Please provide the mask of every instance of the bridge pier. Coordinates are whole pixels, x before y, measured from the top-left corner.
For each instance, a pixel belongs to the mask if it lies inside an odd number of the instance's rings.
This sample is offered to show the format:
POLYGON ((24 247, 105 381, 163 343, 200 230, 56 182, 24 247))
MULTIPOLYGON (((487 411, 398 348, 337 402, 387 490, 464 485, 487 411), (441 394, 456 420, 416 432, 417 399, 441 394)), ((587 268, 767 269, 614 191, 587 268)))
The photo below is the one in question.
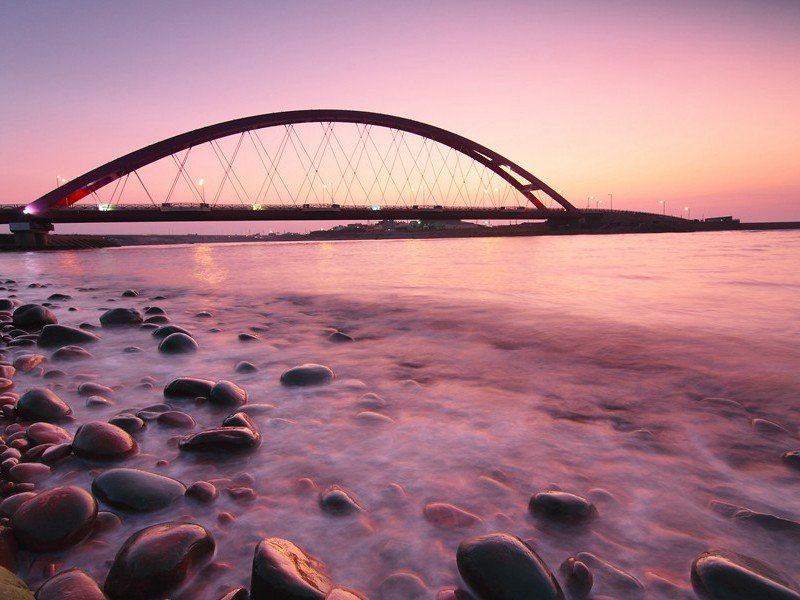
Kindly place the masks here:
POLYGON ((10 223, 9 227, 14 239, 15 246, 19 248, 32 249, 45 248, 48 244, 48 235, 54 228, 52 223, 39 221, 25 221, 21 222, 10 223))

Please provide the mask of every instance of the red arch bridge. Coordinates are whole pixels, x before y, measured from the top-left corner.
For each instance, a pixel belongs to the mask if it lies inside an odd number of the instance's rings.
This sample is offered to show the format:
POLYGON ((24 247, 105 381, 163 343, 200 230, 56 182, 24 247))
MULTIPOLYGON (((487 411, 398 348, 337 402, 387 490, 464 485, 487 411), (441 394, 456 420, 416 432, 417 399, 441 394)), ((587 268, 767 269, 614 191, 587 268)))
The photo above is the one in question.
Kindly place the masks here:
POLYGON ((0 223, 7 223, 21 241, 41 240, 55 223, 94 223, 168 221, 360 220, 535 219, 561 222, 595 218, 609 211, 598 208, 578 209, 554 189, 515 162, 465 137, 428 124, 396 116, 360 111, 321 109, 273 113, 228 121, 187 132, 136 150, 68 181, 57 178, 57 187, 29 204, 0 207, 0 223))

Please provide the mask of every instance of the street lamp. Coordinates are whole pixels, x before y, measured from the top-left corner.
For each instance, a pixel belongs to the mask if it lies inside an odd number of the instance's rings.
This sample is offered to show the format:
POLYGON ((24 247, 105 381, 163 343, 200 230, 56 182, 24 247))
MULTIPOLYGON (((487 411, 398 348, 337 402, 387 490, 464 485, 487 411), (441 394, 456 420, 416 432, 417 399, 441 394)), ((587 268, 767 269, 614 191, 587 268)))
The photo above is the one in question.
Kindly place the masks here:
POLYGON ((665 215, 666 203, 664 200, 660 200, 659 202, 662 206, 662 215, 665 215))
POLYGON ((198 184, 201 190, 202 203, 205 204, 204 182, 204 181, 205 180, 201 178, 200 180, 199 178, 198 184))
POLYGON ((59 186, 67 181, 67 179, 58 175, 56 176, 57 186, 57 187, 61 187, 59 186))
POLYGON ((689 207, 685 207, 684 210, 685 211, 687 212, 687 216, 686 218, 690 220, 691 218, 691 212, 689 207))
POLYGON ((594 196, 589 196, 587 199, 587 209, 591 208, 590 207, 590 201, 594 199, 594 196))

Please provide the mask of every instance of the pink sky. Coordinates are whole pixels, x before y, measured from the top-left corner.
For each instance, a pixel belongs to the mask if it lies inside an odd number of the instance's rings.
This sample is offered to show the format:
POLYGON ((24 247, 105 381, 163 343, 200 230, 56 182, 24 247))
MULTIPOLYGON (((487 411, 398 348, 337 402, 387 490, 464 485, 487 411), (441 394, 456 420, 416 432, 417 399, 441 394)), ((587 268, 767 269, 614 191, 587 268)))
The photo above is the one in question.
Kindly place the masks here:
MULTIPOLYGON (((437 2, 240 2, 225 6, 217 2, 0 2, 0 176, 3 181, 1 203, 27 203, 54 187, 56 174, 73 177, 137 148, 187 130, 238 117, 299 108, 349 108, 394 114, 431 123, 475 140, 521 164, 581 207, 589 196, 614 195, 614 208, 660 211, 659 199, 675 210, 690 205, 693 216, 732 214, 744 220, 800 220, 800 34, 800 3, 793 0, 747 0, 562 2, 441 0, 437 2)), ((233 231, 234 225, 188 225, 185 231, 233 231)))

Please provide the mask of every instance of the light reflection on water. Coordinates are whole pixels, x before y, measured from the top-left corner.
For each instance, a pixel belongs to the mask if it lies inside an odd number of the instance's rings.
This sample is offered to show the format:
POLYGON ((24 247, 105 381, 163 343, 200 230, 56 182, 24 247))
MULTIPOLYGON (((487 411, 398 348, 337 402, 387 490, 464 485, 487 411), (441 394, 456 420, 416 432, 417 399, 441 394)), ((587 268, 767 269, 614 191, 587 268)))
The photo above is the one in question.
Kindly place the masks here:
MULTIPOLYGON (((78 366, 106 385, 121 385, 114 408, 86 409, 70 382, 59 393, 73 405, 78 421, 109 417, 124 408, 160 402, 163 386, 177 374, 235 379, 250 391, 252 403, 272 403, 272 411, 257 418, 265 442, 255 454, 222 462, 195 461, 182 456, 167 442, 175 433, 151 425, 141 439, 142 453, 128 464, 152 470, 160 457, 169 463, 158 470, 187 482, 249 474, 260 498, 246 505, 222 496, 210 511, 186 504, 157 515, 131 517, 105 548, 83 545, 67 556, 65 566, 83 566, 99 579, 124 536, 148 524, 186 516, 211 528, 218 543, 218 557, 232 566, 209 580, 208 587, 248 583, 250 551, 260 535, 285 536, 326 561, 337 582, 374 594, 382 579, 394 570, 414 570, 434 589, 458 583, 453 552, 459 541, 470 534, 504 529, 531 541, 553 569, 567 556, 586 549, 630 571, 648 586, 648 597, 677 597, 650 583, 658 576, 688 590, 688 567, 696 553, 715 545, 756 556, 790 575, 800 576, 794 557, 797 539, 726 520, 708 508, 715 499, 799 521, 798 477, 780 464, 781 453, 799 448, 796 409, 800 377, 796 299, 800 290, 800 235, 791 232, 261 244, 138 248, 0 256, 3 277, 53 283, 45 289, 20 288, 20 298, 40 302, 53 292, 69 293, 75 300, 55 309, 62 323, 95 321, 101 307, 161 305, 176 323, 193 331, 202 349, 191 357, 162 357, 148 331, 104 332, 92 359, 78 366), (557 528, 526 516, 527 498, 550 485, 591 496, 601 515, 587 530, 557 528), (298 491, 301 477, 350 488, 368 509, 363 517, 336 519, 320 514, 315 495, 298 491), (482 517, 479 525, 457 532, 434 529, 421 515, 428 501, 454 502, 482 517), (339 379, 326 388, 288 390, 277 382, 284 368, 308 361, 331 365, 339 379), (372 391, 386 398, 392 423, 366 423, 357 418, 360 395, 372 391), (725 414, 699 400, 717 395, 737 400, 748 410, 725 414), (771 418, 790 430, 785 436, 754 432, 751 417, 771 418), (260 342, 243 345, 236 336, 254 326, 266 327, 260 342), (325 339, 330 327, 354 335, 353 344, 332 344, 325 339), (238 360, 253 361, 261 370, 249 376, 232 372, 238 360), (159 380, 152 392, 136 387, 145 374, 159 380), (238 518, 224 527, 215 518, 223 509, 238 518), (133 286, 142 297, 122 300, 119 292, 133 286), (141 354, 123 354, 130 344, 142 347, 141 354), (194 317, 199 310, 211 310, 212 320, 194 317), (96 291, 76 292, 83 285, 96 286, 96 291)), ((193 405, 181 406, 203 426, 218 425, 224 415, 193 405)), ((89 485, 90 474, 63 467, 47 485, 68 481, 89 485)), ((597 593, 625 595, 600 580, 597 593)), ((41 382, 20 375, 20 387, 41 382)))

